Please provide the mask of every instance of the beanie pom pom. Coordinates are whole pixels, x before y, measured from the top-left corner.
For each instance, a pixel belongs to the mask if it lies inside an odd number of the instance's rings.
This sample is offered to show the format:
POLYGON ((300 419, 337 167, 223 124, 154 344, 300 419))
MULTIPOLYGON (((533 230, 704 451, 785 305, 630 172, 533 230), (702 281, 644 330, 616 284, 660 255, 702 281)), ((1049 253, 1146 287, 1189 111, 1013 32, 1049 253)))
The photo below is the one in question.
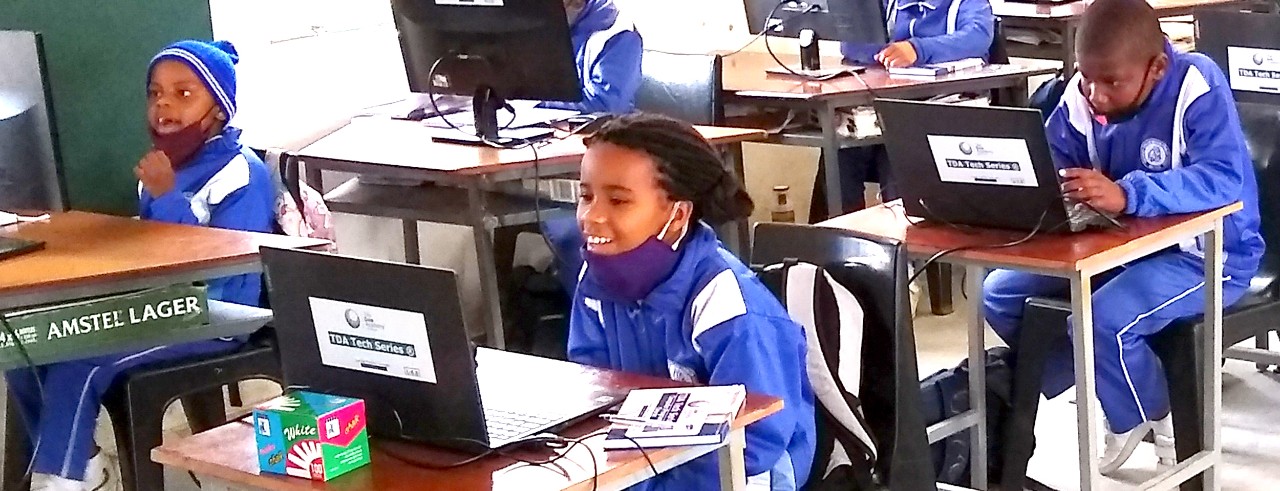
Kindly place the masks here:
POLYGON ((217 40, 210 43, 215 47, 224 52, 227 53, 230 58, 233 65, 238 63, 239 59, 238 53, 235 47, 230 41, 222 40, 217 40))

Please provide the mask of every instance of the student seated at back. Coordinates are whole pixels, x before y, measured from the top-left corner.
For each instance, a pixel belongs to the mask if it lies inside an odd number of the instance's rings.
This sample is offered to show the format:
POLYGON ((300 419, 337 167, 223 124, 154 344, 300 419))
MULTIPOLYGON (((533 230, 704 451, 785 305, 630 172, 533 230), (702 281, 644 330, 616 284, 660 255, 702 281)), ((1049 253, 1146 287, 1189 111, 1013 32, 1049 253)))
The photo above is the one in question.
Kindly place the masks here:
MULTIPOLYGON (((154 146, 134 169, 141 182, 140 213, 142 219, 271 233, 274 225, 274 187, 266 167, 238 142, 239 130, 225 125, 235 113, 235 49, 227 42, 181 41, 163 50, 152 60, 147 76, 148 105, 146 115, 154 146)), ((54 364, 6 372, 6 378, 33 441, 32 490, 110 490, 119 485, 113 466, 93 441, 101 397, 121 371, 143 364, 195 355, 229 351, 241 345, 237 340, 209 340, 54 364)), ((209 281, 209 298, 244 304, 259 305, 261 275, 251 274, 209 281)), ((171 244, 156 243, 156 248, 175 247, 171 244)))
MULTIPOLYGON (((1085 11, 1075 47, 1079 65, 1057 108, 1050 116, 1046 129, 1054 161, 1063 177, 1063 190, 1068 199, 1084 201, 1103 212, 1145 217, 1205 211, 1240 201, 1245 209, 1224 219, 1223 305, 1232 305, 1246 292, 1264 250, 1254 172, 1227 79, 1214 62, 1200 54, 1176 52, 1162 34, 1156 13, 1145 0, 1098 0, 1085 11)), ((1093 309, 1097 391, 1106 420, 1107 434, 1100 467, 1105 474, 1118 470, 1146 434, 1155 430, 1156 453, 1162 467, 1175 463, 1168 390, 1163 370, 1147 341, 1175 319, 1204 313, 1204 244, 1198 238, 1138 260, 1094 278, 1093 309)), ((986 278, 984 286, 985 317, 998 334, 1015 348, 1025 300, 1030 296, 1067 296, 1068 280, 999 269, 986 278)), ((1043 382, 1043 392, 1052 398, 1074 384, 1072 350, 1065 341, 1050 357, 1043 382)))
POLYGON ((642 40, 634 25, 622 15, 613 0, 563 0, 570 23, 572 41, 583 91, 582 100, 573 103, 557 102, 543 102, 544 107, 575 110, 587 113, 599 112, 624 113, 633 110, 635 95, 641 82, 642 40))
MULTIPOLYGON (((902 67, 955 61, 968 58, 988 58, 992 43, 995 19, 989 0, 888 0, 886 7, 887 24, 890 43, 884 46, 855 43, 841 43, 842 55, 851 62, 864 65, 875 64, 890 67, 902 67)), ((841 184, 843 192, 843 211, 850 212, 864 207, 865 182, 879 182, 882 200, 888 201, 899 198, 883 145, 840 149, 839 155, 841 184)), ((826 213, 825 203, 815 202, 821 211, 826 213)), ((813 214, 815 218, 826 215, 813 214)))
MULTIPOLYGON (((585 240, 585 265, 573 300, 568 345, 568 358, 579 363, 711 385, 744 384, 749 392, 783 398, 786 409, 746 428, 746 465, 749 482, 763 489, 798 489, 807 479, 815 450, 814 394, 805 373, 805 335, 769 290, 731 253, 724 248, 708 223, 721 223, 749 216, 753 205, 735 175, 722 164, 716 151, 692 126, 663 116, 634 114, 608 122, 586 142, 588 148, 582 163, 578 220, 585 240)), ((716 489, 718 476, 716 457, 710 454, 646 481, 639 489, 666 490, 716 489)))

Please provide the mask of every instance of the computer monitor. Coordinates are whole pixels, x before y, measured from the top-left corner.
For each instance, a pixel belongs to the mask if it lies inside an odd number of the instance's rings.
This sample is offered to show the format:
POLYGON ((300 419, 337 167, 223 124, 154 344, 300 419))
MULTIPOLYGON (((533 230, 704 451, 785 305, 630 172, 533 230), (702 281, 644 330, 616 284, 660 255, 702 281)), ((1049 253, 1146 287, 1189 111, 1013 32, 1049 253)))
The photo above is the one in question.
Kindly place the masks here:
POLYGON ((486 141, 501 141, 497 111, 505 105, 505 100, 520 99, 578 102, 583 96, 563 0, 394 0, 392 5, 410 88, 414 93, 471 95, 477 138, 486 141))
POLYGON ((40 34, 27 31, 0 31, 0 210, 44 210, 59 211, 67 208, 64 179, 56 149, 56 134, 53 129, 50 93, 40 34))
POLYGON ((802 29, 811 29, 823 40, 884 45, 888 39, 884 6, 881 0, 811 0, 780 2, 776 0, 745 0, 749 29, 754 35, 770 28, 768 35, 796 37, 802 29))

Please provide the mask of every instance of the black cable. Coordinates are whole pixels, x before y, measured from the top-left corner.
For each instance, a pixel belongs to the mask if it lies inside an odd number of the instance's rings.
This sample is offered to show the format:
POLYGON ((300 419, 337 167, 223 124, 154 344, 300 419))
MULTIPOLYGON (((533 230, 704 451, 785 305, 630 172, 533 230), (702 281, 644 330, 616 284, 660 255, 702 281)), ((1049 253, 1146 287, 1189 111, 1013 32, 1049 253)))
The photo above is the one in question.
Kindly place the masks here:
MULTIPOLYGON (((13 342, 35 382, 40 399, 42 401, 46 400, 42 379, 37 368, 24 344, 10 324, 5 313, 0 313, 0 325, 13 342)), ((30 483, 33 476, 34 462, 35 456, 33 447, 33 453, 21 481, 23 483, 30 483)), ((28 428, 29 433, 34 429, 28 428)), ((16 415, 9 415, 12 417, 16 415)))
MULTIPOLYGON (((792 75, 811 81, 829 81, 839 76, 843 72, 837 72, 823 76, 815 76, 797 72, 781 60, 772 49, 769 41, 772 36, 768 33, 772 30, 772 26, 765 26, 763 38, 766 50, 772 59, 783 69, 792 75)), ((810 6, 804 10, 785 19, 789 21, 818 10, 820 6, 815 4, 810 6)), ((772 19, 781 7, 792 1, 788 0, 783 0, 776 5, 770 12, 768 18, 772 19)))
POLYGON ((1045 219, 1048 214, 1049 208, 1045 208, 1032 231, 1025 236, 1019 239, 1005 243, 988 245, 980 244, 961 246, 943 250, 929 257, 907 280, 908 285, 916 280, 930 265, 942 258, 953 253, 967 250, 990 249, 995 249, 1013 247, 1028 242, 1042 231, 1045 219))

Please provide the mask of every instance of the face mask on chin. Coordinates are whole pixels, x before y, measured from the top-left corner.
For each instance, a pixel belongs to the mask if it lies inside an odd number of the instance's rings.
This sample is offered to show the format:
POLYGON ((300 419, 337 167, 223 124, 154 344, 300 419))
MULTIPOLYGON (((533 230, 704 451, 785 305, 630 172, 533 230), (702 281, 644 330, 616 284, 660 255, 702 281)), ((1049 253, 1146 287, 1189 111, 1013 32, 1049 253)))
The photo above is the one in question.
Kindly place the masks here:
POLYGON ((148 128, 152 143, 154 148, 164 153, 168 158, 172 167, 176 170, 187 165, 208 139, 207 135, 210 128, 205 128, 203 124, 216 109, 216 105, 198 120, 173 133, 165 134, 158 133, 152 125, 148 123, 148 128))
POLYGON ((672 208, 671 216, 658 234, 649 238, 632 250, 614 255, 600 255, 585 249, 584 258, 587 264, 586 274, 603 289, 610 294, 622 300, 634 302, 644 299, 658 284, 670 275, 679 259, 678 247, 688 231, 687 225, 673 245, 668 245, 663 240, 674 221, 678 204, 672 208))

